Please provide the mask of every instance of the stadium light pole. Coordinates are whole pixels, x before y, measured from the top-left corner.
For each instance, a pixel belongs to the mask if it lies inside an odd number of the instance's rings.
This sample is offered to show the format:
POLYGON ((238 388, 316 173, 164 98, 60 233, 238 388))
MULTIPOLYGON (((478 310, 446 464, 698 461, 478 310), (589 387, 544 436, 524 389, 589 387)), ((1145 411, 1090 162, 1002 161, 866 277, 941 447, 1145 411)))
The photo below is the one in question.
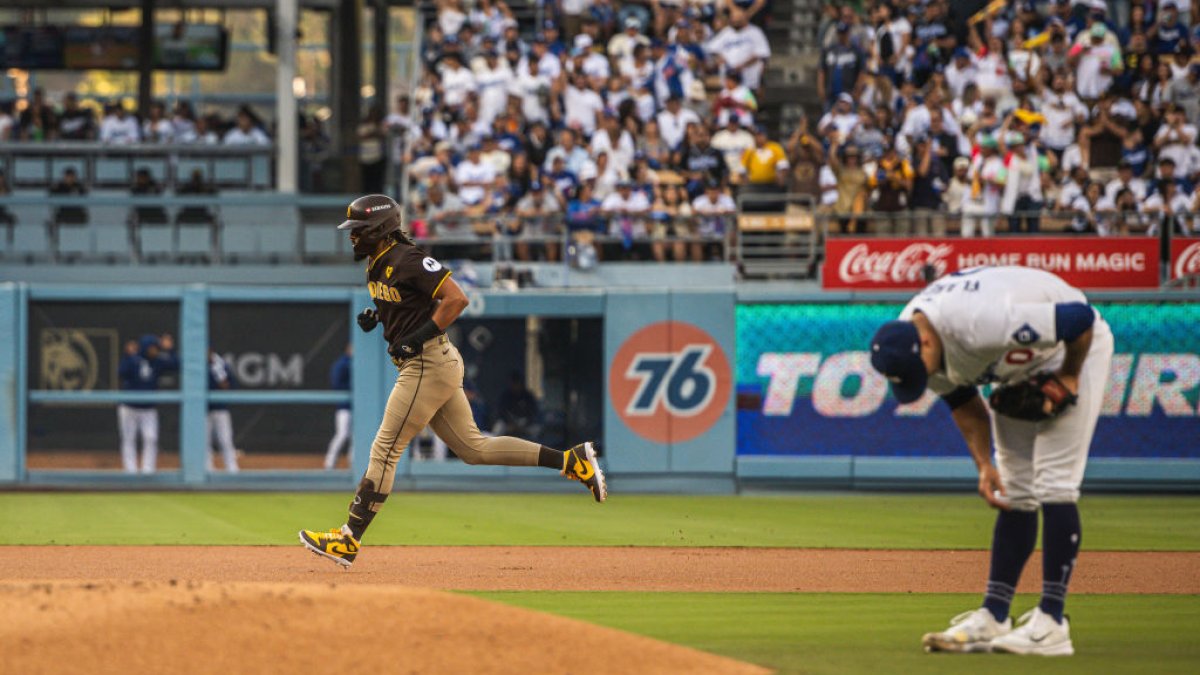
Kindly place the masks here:
POLYGON ((277 63, 276 86, 277 127, 276 142, 277 190, 282 193, 295 193, 297 185, 298 141, 298 109, 294 88, 296 69, 296 38, 298 19, 298 0, 276 0, 276 49, 277 63))

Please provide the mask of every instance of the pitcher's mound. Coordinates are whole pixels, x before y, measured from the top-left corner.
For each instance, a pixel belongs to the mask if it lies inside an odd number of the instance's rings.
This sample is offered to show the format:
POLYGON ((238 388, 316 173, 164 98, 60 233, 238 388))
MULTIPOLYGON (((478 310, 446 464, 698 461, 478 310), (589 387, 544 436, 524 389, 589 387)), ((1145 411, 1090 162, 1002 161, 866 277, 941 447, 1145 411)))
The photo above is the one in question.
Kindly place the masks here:
POLYGON ((765 673, 770 671, 753 665, 603 627, 449 593, 395 586, 186 582, 94 582, 0 583, 0 648, 6 673, 289 673, 302 672, 457 673, 765 673))

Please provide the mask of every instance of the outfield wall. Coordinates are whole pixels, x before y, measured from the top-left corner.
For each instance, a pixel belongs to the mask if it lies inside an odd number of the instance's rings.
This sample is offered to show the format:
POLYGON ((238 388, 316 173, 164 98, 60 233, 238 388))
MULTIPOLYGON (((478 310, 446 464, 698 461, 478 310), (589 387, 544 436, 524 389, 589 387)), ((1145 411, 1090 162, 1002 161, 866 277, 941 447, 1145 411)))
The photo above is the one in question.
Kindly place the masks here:
MULTIPOLYGON (((529 349, 540 350, 545 406, 557 412, 541 431, 547 444, 565 444, 586 437, 601 437, 615 490, 726 493, 746 488, 973 489, 975 472, 943 405, 931 397, 899 408, 868 363, 865 345, 877 325, 898 313, 904 296, 794 292, 785 286, 750 288, 472 292, 472 305, 454 335, 474 380, 486 388, 524 366, 529 349), (530 315, 542 318, 531 334, 530 315)), ((355 314, 370 301, 362 289, 205 286, 81 286, 2 284, 0 288, 0 484, 30 486, 255 489, 347 489, 357 482, 394 374, 379 336, 350 329, 355 314), (249 446, 325 447, 333 406, 352 402, 354 450, 349 468, 334 471, 291 468, 249 470, 235 476, 206 469, 205 415, 208 403, 228 403, 249 446), (117 454, 113 404, 137 399, 163 408, 163 447, 178 453, 178 466, 145 477, 82 467, 31 466, 30 458, 67 447, 117 454), (175 333, 183 362, 179 377, 161 391, 134 395, 116 390, 115 365, 121 343, 150 327, 175 333), (208 392, 205 356, 210 346, 229 357, 246 383, 234 391, 208 392), (330 391, 326 382, 327 368, 348 340, 355 352, 352 392, 330 391)), ((1117 356, 1085 483, 1092 489, 1169 491, 1200 489, 1200 303, 1187 294, 1092 294, 1117 336, 1117 356)), ((410 451, 398 467, 399 489, 557 490, 565 487, 534 468, 470 467, 457 462, 415 462, 410 451)))

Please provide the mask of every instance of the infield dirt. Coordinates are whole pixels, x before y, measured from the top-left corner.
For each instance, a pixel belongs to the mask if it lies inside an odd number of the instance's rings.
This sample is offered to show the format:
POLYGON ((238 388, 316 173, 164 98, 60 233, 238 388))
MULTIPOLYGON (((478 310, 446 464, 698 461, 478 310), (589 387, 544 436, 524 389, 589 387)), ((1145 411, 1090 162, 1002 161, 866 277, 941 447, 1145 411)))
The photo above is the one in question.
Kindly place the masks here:
MULTIPOLYGON (((296 547, 131 547, 67 546, 0 547, 0 644, 6 672, 37 673, 213 673, 360 670, 413 673, 568 673, 603 672, 672 673, 766 673, 760 667, 623 632, 442 591, 447 590, 578 590, 583 603, 589 590, 693 591, 976 592, 983 586, 988 554, 978 551, 885 551, 748 548, 366 547, 353 568, 345 570, 296 547)), ((1093 552, 1083 554, 1071 588, 1076 593, 1200 593, 1200 553, 1093 552)), ((1037 591, 1039 561, 1034 559, 1021 591, 1037 591)))

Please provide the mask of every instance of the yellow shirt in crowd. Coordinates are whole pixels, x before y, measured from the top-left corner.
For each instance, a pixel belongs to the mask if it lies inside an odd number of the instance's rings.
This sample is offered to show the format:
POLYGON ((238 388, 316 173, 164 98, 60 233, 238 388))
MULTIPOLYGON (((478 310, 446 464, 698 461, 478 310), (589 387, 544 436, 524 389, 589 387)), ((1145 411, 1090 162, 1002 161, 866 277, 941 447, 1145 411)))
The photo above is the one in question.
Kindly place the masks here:
POLYGON ((742 167, 746 170, 748 182, 762 184, 776 182, 779 169, 787 170, 788 165, 785 151, 779 143, 770 140, 761 148, 756 147, 745 150, 741 161, 742 167))

